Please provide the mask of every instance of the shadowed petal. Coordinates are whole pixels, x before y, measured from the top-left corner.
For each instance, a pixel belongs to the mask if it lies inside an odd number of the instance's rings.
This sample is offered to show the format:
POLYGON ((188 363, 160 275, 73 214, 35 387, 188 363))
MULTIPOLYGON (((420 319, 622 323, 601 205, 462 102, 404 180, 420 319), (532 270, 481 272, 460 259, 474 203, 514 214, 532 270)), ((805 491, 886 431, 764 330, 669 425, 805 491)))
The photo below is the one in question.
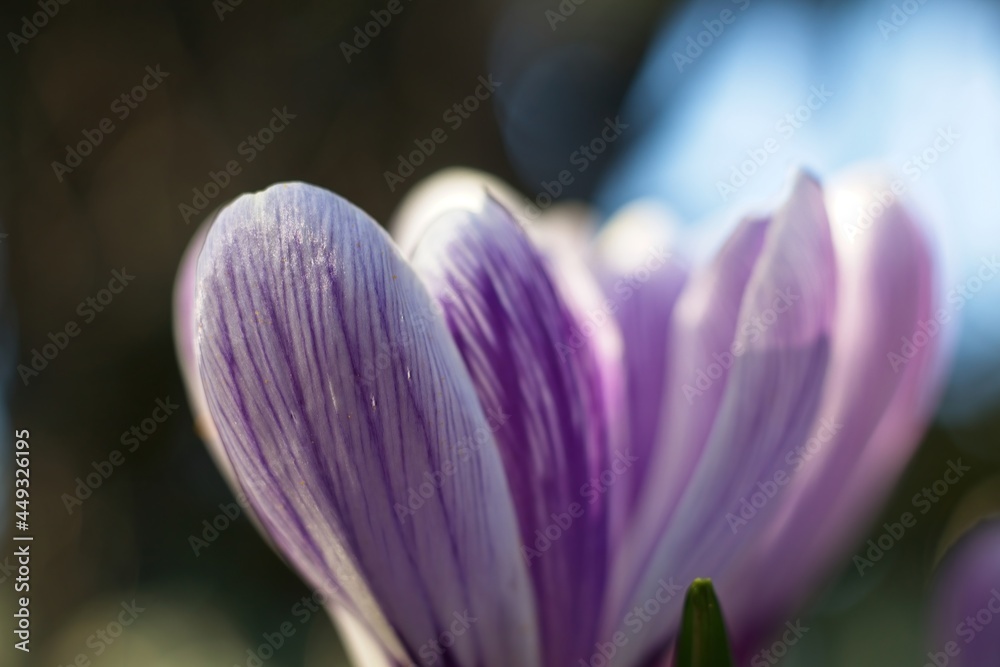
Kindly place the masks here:
MULTIPOLYGON (((607 300, 595 275, 591 261, 592 243, 596 228, 594 212, 584 206, 573 203, 557 203, 546 209, 525 227, 529 237, 543 259, 545 267, 575 323, 568 343, 571 348, 587 347, 595 359, 602 389, 604 408, 612 435, 608 439, 612 458, 623 446, 630 445, 625 438, 625 385, 622 336, 612 312, 606 306, 607 300)), ((616 515, 612 514, 611 536, 613 541, 621 529, 615 525, 616 515)))
MULTIPOLYGON (((589 340, 577 335, 575 320, 551 279, 543 260, 511 215, 497 201, 484 196, 477 208, 446 213, 426 233, 413 255, 413 264, 440 305, 487 414, 510 415, 506 427, 496 434, 519 518, 523 553, 536 587, 545 665, 569 665, 593 642, 604 589, 607 554, 607 517, 605 489, 591 484, 612 464, 608 461, 609 431, 596 359, 589 340)), ((624 476, 632 465, 627 452, 620 452, 621 465, 624 476)))
POLYGON ((457 350, 423 286, 383 231, 359 209, 327 191, 302 184, 281 184, 255 195, 244 195, 222 211, 208 235, 198 266, 196 319, 200 369, 210 410, 227 453, 256 513, 281 552, 309 582, 359 618, 397 661, 427 661, 426 652, 445 651, 448 665, 538 665, 538 645, 530 582, 518 551, 517 524, 499 455, 491 433, 503 424, 487 422, 457 350), (446 650, 436 642, 457 623, 463 631, 446 650), (382 364, 380 355, 390 353, 390 363, 382 364))

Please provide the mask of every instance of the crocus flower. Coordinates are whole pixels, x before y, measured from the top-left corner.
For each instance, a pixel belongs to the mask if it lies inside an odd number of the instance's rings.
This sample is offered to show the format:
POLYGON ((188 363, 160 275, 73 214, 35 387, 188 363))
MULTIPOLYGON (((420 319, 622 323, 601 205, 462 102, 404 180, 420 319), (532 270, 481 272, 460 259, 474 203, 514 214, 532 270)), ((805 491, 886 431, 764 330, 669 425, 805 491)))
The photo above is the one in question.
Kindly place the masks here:
POLYGON ((932 313, 931 262, 923 236, 905 210, 896 203, 858 244, 841 244, 829 231, 843 199, 859 195, 846 185, 827 197, 813 177, 800 175, 787 200, 773 212, 747 218, 708 264, 686 271, 652 214, 633 211, 608 224, 584 255, 575 256, 536 228, 526 233, 513 193, 466 179, 450 208, 422 208, 404 251, 364 212, 331 192, 300 183, 280 184, 228 204, 210 226, 190 286, 179 289, 178 309, 193 308, 194 316, 178 329, 183 363, 215 429, 212 436, 259 525, 276 548, 384 664, 564 666, 611 664, 632 667, 667 660, 680 621, 684 588, 697 577, 712 577, 737 647, 780 624, 851 545, 913 450, 934 401, 939 357, 936 340, 888 358, 932 313))
POLYGON ((1000 519, 994 518, 983 522, 967 534, 954 546, 940 569, 932 605, 932 626, 929 635, 934 642, 927 654, 928 664, 958 667, 976 667, 995 664, 1000 653, 1000 519))

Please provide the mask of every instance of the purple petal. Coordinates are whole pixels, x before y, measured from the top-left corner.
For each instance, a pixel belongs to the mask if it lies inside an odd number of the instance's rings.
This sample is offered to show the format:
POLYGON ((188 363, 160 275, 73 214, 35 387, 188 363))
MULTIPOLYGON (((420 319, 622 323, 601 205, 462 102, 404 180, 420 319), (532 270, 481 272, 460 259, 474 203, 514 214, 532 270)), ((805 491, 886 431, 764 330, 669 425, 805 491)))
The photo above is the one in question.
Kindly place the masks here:
POLYGON ((222 211, 208 235, 198 266, 197 324, 201 374, 213 420, 253 508, 280 551, 309 582, 359 618, 396 661, 424 661, 447 631, 457 633, 444 661, 454 665, 539 665, 537 632, 530 582, 519 552, 517 524, 501 461, 491 433, 502 424, 487 421, 454 343, 420 281, 376 223, 351 204, 325 190, 302 184, 279 184, 255 195, 244 195, 222 211))
MULTIPOLYGON (((717 354, 731 355, 718 362, 716 385, 722 385, 703 410, 718 406, 689 476, 675 502, 660 504, 654 486, 642 499, 641 518, 636 530, 643 539, 650 528, 660 537, 648 554, 639 556, 636 581, 628 590, 626 610, 649 599, 665 577, 672 576, 683 583, 698 577, 720 577, 748 536, 733 529, 727 515, 739 509, 741 498, 754 492, 756 483, 776 467, 786 451, 806 438, 818 405, 827 366, 835 296, 835 272, 833 246, 820 186, 808 176, 800 175, 787 202, 774 215, 742 295, 738 284, 726 295, 732 299, 683 304, 685 308, 730 309, 739 297, 738 328, 724 321, 725 332, 704 337, 707 344, 699 356, 706 360, 717 354)), ((664 622, 642 634, 625 648, 631 656, 655 649, 668 640, 682 605, 676 604, 665 615, 664 622)), ((667 419, 681 420, 688 417, 681 410, 671 410, 667 419)), ((700 437, 706 422, 702 413, 694 430, 700 437)), ((669 380, 675 384, 690 383, 692 378, 673 376, 669 380)), ((682 317, 694 314, 679 311, 682 317)))
POLYGON ((666 381, 661 430, 647 476, 651 481, 640 500, 629 536, 619 546, 613 569, 605 626, 610 634, 618 630, 641 569, 645 568, 663 532, 666 519, 682 493, 703 448, 720 402, 723 384, 721 380, 703 390, 694 402, 684 387, 693 382, 697 372, 714 362, 713 352, 728 350, 737 326, 739 307, 746 285, 761 251, 768 224, 768 220, 745 220, 734 232, 711 263, 693 273, 678 298, 669 334, 668 364, 673 373, 666 381))
MULTIPOLYGON (((569 665, 594 641, 603 595, 608 550, 606 488, 592 482, 612 466, 608 458, 610 433, 595 354, 587 337, 576 330, 576 323, 534 246, 512 217, 497 201, 483 196, 479 208, 446 213, 426 233, 413 256, 414 265, 439 303, 487 414, 510 416, 505 426, 496 436, 518 513, 523 553, 536 587, 545 665, 569 665)), ((628 475, 631 463, 618 474, 628 475)), ((626 461, 627 452, 618 453, 626 461)))
POLYGON ((174 335, 177 355, 185 384, 192 401, 203 395, 195 357, 196 350, 195 341, 195 325, 194 320, 196 273, 198 259, 211 221, 207 221, 199 228, 190 241, 182 257, 176 278, 173 299, 174 323, 174 335), (196 386, 200 391, 193 391, 196 386))
MULTIPOLYGON (((672 221, 665 211, 639 204, 623 210, 608 223, 595 241, 595 271, 605 296, 602 311, 615 316, 621 332, 624 362, 627 441, 640 461, 649 462, 663 424, 666 379, 669 373, 667 358, 668 344, 675 304, 687 277, 686 271, 672 255, 672 221)), ((615 491, 622 495, 622 507, 617 510, 627 517, 632 516, 647 478, 648 465, 640 465, 617 485, 615 491)), ((618 525, 627 524, 625 520, 617 520, 618 525)))
POLYGON ((894 363, 888 355, 899 352, 903 338, 911 339, 925 324, 948 315, 947 311, 934 310, 933 265, 925 238, 902 206, 893 203, 861 236, 841 232, 855 226, 858 206, 871 201, 882 188, 869 174, 864 188, 840 186, 830 189, 831 217, 837 230, 838 310, 832 342, 830 372, 810 440, 801 441, 787 466, 794 479, 768 507, 771 520, 737 570, 731 572, 730 615, 749 631, 766 632, 767 623, 784 618, 846 553, 861 535, 905 465, 928 421, 939 389, 945 324, 907 361, 894 363), (780 585, 764 581, 763 572, 782 571, 780 585), (808 456, 801 455, 803 446, 808 446, 808 456))
MULTIPOLYGON (((478 205, 485 193, 501 202, 510 211, 518 216, 524 213, 528 203, 526 199, 506 183, 491 174, 467 168, 456 168, 442 170, 422 180, 408 193, 395 212, 389 225, 392 236, 406 258, 410 256, 426 230, 443 214, 456 209, 467 210, 478 205)), ((529 221, 521 220, 525 225, 529 221)))
POLYGON ((173 303, 174 317, 174 337, 179 364, 197 432, 207 445, 215 464, 236 493, 241 491, 228 456, 222 447, 217 430, 209 412, 206 397, 198 368, 195 319, 195 296, 197 264, 206 236, 217 214, 213 213, 196 231, 183 255, 175 282, 173 303))
MULTIPOLYGON (((545 266, 574 323, 573 340, 584 341, 595 361, 602 395, 603 411, 607 419, 609 431, 609 456, 613 458, 624 447, 632 445, 627 438, 624 353, 622 335, 594 270, 593 244, 597 226, 593 211, 582 205, 572 202, 554 204, 539 215, 526 228, 529 237, 543 258, 545 266)), ((609 540, 615 544, 628 522, 626 500, 633 473, 639 473, 643 463, 630 467, 626 479, 618 476, 606 499, 610 510, 609 540)))
POLYGON ((929 646, 928 659, 935 657, 938 664, 947 664, 952 667, 978 667, 997 664, 1000 653, 1000 519, 993 519, 980 524, 955 545, 942 565, 935 589, 931 613, 933 620, 930 635, 933 644, 929 646))

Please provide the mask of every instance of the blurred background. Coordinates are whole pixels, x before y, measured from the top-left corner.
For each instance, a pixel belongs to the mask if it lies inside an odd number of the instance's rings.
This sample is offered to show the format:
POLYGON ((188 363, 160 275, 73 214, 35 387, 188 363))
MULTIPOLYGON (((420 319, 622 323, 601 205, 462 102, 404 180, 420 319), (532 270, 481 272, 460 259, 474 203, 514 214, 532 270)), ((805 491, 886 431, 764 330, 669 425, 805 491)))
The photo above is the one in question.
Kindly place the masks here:
MULTIPOLYGON (((1000 171, 1000 20, 990 2, 668 2, 657 0, 311 2, 18 0, 3 5, 0 115, 0 242, 7 288, 2 336, 10 430, 30 430, 33 652, 25 656, 11 647, 14 598, 9 523, 0 546, 0 665, 212 666, 253 665, 316 667, 341 664, 343 652, 326 616, 302 603, 311 593, 273 554, 240 511, 196 432, 173 351, 171 296, 180 255, 204 216, 229 199, 279 181, 304 180, 338 192, 385 224, 408 189, 440 169, 461 164, 497 174, 542 208, 560 169, 573 168, 574 179, 555 199, 588 201, 600 219, 636 197, 652 197, 671 207, 694 238, 711 238, 748 208, 779 193, 791 167, 805 163, 824 179, 857 162, 878 161, 901 175, 937 238, 945 295, 1000 245, 1000 196, 993 182, 1000 171), (737 186, 741 162, 773 134, 781 149, 737 186), (824 84, 832 93, 790 132, 777 124, 824 84), (616 119, 628 127, 594 159, 576 152, 616 119), (959 138, 924 168, 907 164, 952 125, 959 138), (408 157, 440 127, 447 139, 417 164, 408 157), (259 647, 287 621, 295 630, 270 657, 259 647)), ((780 660, 787 665, 921 665, 926 658, 928 597, 939 556, 974 520, 1000 511, 999 282, 984 286, 954 329, 955 365, 942 410, 871 534, 913 507, 911 499, 959 457, 972 469, 863 577, 849 561, 802 616, 810 632, 780 660)), ((3 521, 12 522, 12 440, 4 439, 3 521)))

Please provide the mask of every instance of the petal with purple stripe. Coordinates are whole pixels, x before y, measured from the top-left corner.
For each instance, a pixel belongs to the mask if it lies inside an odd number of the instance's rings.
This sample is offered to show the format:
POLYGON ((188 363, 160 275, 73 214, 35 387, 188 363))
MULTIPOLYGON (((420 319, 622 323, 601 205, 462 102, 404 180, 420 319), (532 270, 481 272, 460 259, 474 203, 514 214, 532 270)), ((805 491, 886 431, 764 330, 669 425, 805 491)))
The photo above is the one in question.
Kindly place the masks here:
POLYGON ((307 581, 359 618, 396 661, 424 662, 450 626, 463 625, 463 632, 439 658, 447 665, 539 665, 538 642, 531 583, 518 550, 517 520, 493 432, 503 426, 487 420, 457 349, 423 285, 379 226, 354 206, 329 192, 303 184, 278 184, 261 193, 241 197, 221 212, 208 235, 198 266, 196 317, 201 375, 213 420, 253 509, 278 548, 307 581))
POLYGON ((485 192, 500 201, 509 211, 522 214, 527 210, 527 200, 506 183, 491 174, 463 167, 452 167, 437 172, 421 181, 409 191, 393 215, 387 227, 404 256, 410 256, 426 230, 443 214, 455 209, 462 209, 478 205, 485 192))
POLYGON ((239 489, 229 460, 219 440, 217 431, 209 413, 203 385, 198 370, 195 319, 196 274, 198 259, 209 229, 215 217, 214 213, 198 229, 190 241, 182 258, 176 279, 173 302, 174 318, 174 336, 178 360, 195 424, 195 429, 207 445, 215 464, 234 490, 239 489))
POLYGON ((607 557, 607 493, 599 478, 604 470, 627 476, 632 465, 627 451, 618 452, 618 463, 608 459, 609 429, 603 401, 603 390, 591 339, 578 333, 575 320, 546 269, 544 260, 507 210, 490 197, 483 197, 479 207, 445 213, 426 233, 411 260, 440 305, 486 412, 511 416, 497 437, 520 520, 522 549, 536 587, 545 665, 571 665, 592 644, 602 601, 607 557))

